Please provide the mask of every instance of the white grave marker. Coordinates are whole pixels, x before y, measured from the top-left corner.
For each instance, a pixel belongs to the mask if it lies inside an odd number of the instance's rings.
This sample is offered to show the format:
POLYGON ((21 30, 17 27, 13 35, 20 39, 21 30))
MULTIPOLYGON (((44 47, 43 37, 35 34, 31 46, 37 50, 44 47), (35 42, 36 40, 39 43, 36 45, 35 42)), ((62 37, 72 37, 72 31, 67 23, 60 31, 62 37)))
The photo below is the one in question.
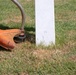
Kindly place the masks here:
POLYGON ((42 43, 42 44, 47 46, 51 44, 55 44, 55 25, 54 12, 54 0, 35 0, 35 8, 36 22, 36 45, 38 45, 42 43))

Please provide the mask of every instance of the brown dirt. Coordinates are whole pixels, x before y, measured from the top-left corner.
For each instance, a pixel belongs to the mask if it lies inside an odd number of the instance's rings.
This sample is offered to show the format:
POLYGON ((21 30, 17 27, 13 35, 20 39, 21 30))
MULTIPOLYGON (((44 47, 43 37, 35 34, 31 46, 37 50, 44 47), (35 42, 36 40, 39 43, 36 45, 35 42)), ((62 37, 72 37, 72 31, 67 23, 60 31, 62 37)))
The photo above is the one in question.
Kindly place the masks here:
POLYGON ((21 21, 21 16, 15 16, 12 18, 8 18, 4 20, 0 21, 0 23, 4 23, 3 22, 7 24, 11 22, 13 22, 20 23, 21 21))
POLYGON ((63 55, 62 51, 58 50, 35 50, 33 53, 33 55, 41 59, 48 59, 52 58, 52 56, 60 54, 58 55, 62 56, 63 55))

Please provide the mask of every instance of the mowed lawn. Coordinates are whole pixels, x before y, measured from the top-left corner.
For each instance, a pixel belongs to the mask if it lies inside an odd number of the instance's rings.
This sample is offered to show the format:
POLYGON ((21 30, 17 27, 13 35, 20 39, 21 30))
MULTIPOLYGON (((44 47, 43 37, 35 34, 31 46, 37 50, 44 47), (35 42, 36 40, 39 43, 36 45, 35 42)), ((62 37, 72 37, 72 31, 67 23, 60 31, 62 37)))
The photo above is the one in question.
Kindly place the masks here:
MULTIPOLYGON (((51 46, 46 47, 41 45, 40 45, 37 47, 36 48, 35 41, 35 8, 35 4, 34 0, 19 0, 19 1, 22 5, 25 11, 26 15, 25 32, 26 30, 26 38, 25 42, 16 44, 16 46, 12 51, 8 51, 0 47, 0 75, 76 75, 76 0, 55 0, 55 21, 56 39, 56 44, 51 46)), ((16 28, 20 28, 21 24, 21 15, 19 9, 10 1, 12 0, 0 0, 0 29, 7 29, 16 28)), ((51 10, 50 8, 49 10, 51 10)))

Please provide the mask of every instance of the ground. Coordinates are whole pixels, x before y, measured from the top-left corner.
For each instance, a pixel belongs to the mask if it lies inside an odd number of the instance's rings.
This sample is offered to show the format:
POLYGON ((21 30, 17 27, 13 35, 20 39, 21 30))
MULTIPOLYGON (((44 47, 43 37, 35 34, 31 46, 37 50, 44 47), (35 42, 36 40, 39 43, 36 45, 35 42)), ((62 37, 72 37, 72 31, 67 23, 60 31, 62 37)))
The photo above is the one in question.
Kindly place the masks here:
MULTIPOLYGON (((6 50, 0 47, 0 75, 76 75, 76 0, 55 0, 55 23, 56 39, 56 43, 57 44, 46 47, 42 45, 36 46, 35 43, 35 7, 34 0, 19 0, 19 1, 22 5, 25 11, 26 15, 26 21, 25 25, 26 37, 27 35, 25 42, 21 43, 17 43, 15 48, 12 51, 6 50)), ((18 28, 20 27, 21 23, 21 17, 20 12, 14 4, 9 0, 5 0, 5 2, 2 0, 0 0, 0 29, 18 28)))

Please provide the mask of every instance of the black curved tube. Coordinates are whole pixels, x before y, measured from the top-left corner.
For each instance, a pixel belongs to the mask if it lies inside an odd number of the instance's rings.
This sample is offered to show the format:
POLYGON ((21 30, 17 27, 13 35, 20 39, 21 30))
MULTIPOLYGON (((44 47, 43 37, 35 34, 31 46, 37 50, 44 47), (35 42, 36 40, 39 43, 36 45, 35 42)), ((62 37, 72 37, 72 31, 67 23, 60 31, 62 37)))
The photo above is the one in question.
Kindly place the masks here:
POLYGON ((24 31, 24 27, 25 21, 25 14, 23 8, 19 2, 17 1, 19 0, 11 0, 12 2, 16 4, 19 9, 20 9, 22 17, 22 24, 20 29, 23 31, 24 31))

